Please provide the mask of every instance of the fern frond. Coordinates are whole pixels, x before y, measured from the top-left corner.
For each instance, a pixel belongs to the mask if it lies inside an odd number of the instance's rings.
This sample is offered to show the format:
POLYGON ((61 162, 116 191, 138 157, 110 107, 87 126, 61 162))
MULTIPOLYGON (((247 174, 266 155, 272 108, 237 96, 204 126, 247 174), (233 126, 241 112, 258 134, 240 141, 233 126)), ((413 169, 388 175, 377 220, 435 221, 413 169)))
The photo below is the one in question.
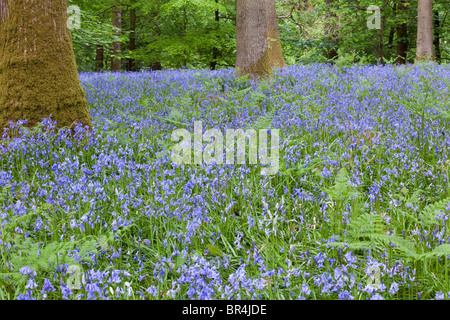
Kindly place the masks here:
POLYGON ((424 226, 429 226, 436 225, 437 223, 437 214, 444 212, 445 212, 446 207, 450 202, 450 197, 448 197, 444 199, 429 205, 419 214, 420 223, 424 226))
POLYGON ((323 191, 326 192, 331 199, 339 201, 346 201, 353 197, 357 197, 360 196, 360 192, 354 187, 349 184, 348 173, 347 169, 343 167, 340 170, 335 180, 335 182, 332 188, 319 188, 323 191))
POLYGON ((425 253, 421 254, 419 258, 425 260, 447 255, 450 255, 450 244, 443 244, 436 247, 430 252, 425 253))

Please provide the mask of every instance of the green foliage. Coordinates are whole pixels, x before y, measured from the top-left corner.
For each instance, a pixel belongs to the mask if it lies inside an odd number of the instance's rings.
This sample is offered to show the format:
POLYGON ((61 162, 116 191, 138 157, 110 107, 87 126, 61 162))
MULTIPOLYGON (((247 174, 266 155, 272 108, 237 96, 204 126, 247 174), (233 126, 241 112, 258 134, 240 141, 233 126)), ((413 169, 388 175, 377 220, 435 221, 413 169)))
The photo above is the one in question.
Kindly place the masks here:
POLYGON ((444 214, 446 210, 446 206, 450 203, 450 197, 448 197, 444 199, 436 202, 427 206, 419 215, 419 224, 424 227, 426 228, 427 227, 434 226, 438 224, 437 219, 437 214, 444 214))
POLYGON ((335 183, 332 188, 319 188, 323 191, 326 192, 332 201, 336 200, 337 201, 345 201, 351 199, 355 197, 360 196, 360 194, 357 189, 349 184, 348 176, 348 172, 346 168, 341 168, 336 178, 335 183))
MULTIPOLYGON (((399 259, 402 258, 417 261, 431 259, 442 256, 450 255, 450 244, 442 244, 423 252, 424 248, 417 242, 410 238, 388 233, 386 223, 381 215, 371 214, 364 214, 353 220, 346 227, 346 236, 345 241, 338 241, 326 244, 326 246, 348 248, 351 250, 372 250, 376 248, 380 249, 385 248, 394 251, 399 259)), ((438 226, 437 214, 441 214, 445 213, 445 208, 450 202, 450 197, 441 200, 427 206, 419 215, 419 219, 408 214, 408 219, 413 220, 420 230, 434 228, 438 226)), ((412 198, 412 203, 418 202, 417 192, 412 198)))
POLYGON ((217 49, 217 61, 218 67, 226 67, 234 65, 235 33, 235 28, 233 20, 234 12, 234 6, 229 1, 199 0, 194 1, 174 0, 167 0, 156 2, 140 1, 136 8, 149 19, 139 21, 138 33, 140 41, 139 46, 135 53, 135 57, 143 67, 159 61, 163 68, 178 68, 185 67, 208 68, 213 60, 213 51, 217 49), (215 22, 215 10, 219 10, 221 18, 219 22, 215 22))
POLYGON ((128 36, 126 30, 122 30, 122 36, 118 37, 114 35, 115 29, 111 22, 110 7, 107 2, 96 0, 92 1, 80 0, 69 0, 69 5, 75 5, 79 6, 81 13, 81 28, 71 30, 73 43, 78 69, 80 71, 92 71, 96 69, 96 49, 98 45, 103 47, 105 60, 106 64, 112 56, 111 46, 113 42, 118 40, 123 43, 127 42, 128 36))
MULTIPOLYGON (((133 58, 138 68, 153 68, 159 64, 164 68, 210 68, 213 61, 217 63, 216 68, 234 67, 236 46, 235 35, 235 2, 228 0, 168 0, 156 1, 142 0, 134 3, 129 0, 122 0, 122 36, 117 40, 113 35, 111 3, 99 1, 70 0, 69 4, 78 5, 82 12, 82 28, 71 31, 79 70, 95 70, 95 53, 97 45, 102 45, 104 49, 106 69, 111 57, 111 46, 113 41, 122 41, 122 60, 133 58), (130 10, 133 6, 137 13, 136 40, 137 48, 132 52, 128 50, 130 31, 130 10), (216 21, 216 9, 219 13, 219 22, 216 21)), ((288 65, 332 62, 341 67, 350 64, 394 63, 397 58, 397 45, 401 39, 396 32, 400 25, 407 23, 407 34, 406 39, 408 43, 407 58, 408 62, 414 62, 417 21, 417 0, 407 1, 405 10, 400 10, 398 1, 360 0, 358 9, 355 1, 335 0, 328 6, 325 0, 309 1, 313 6, 309 8, 296 1, 281 1, 276 1, 278 14, 286 17, 279 20, 279 30, 284 57, 288 65), (370 14, 364 9, 371 5, 377 5, 382 9, 383 29, 368 29, 367 24, 370 14), (328 60, 326 53, 333 49, 337 51, 337 57, 328 60), (383 59, 381 59, 381 39, 383 39, 383 59)), ((439 24, 437 30, 441 40, 440 44, 441 62, 450 62, 450 42, 446 41, 450 34, 449 10, 446 0, 438 0, 433 3, 433 9, 439 24)))

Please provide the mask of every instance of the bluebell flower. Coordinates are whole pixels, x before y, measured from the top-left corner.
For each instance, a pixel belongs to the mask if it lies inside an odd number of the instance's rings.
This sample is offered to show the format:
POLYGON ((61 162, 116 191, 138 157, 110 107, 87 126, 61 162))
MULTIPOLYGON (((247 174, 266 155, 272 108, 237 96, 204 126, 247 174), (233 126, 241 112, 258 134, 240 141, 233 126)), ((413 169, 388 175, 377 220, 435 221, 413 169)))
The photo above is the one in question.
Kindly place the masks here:
POLYGON ((444 294, 441 292, 437 292, 435 298, 437 300, 441 300, 445 299, 444 294))
POLYGON ((301 293, 308 296, 310 294, 310 290, 307 284, 305 283, 303 283, 302 286, 301 293))
POLYGON ((63 283, 60 287, 61 292, 63 296, 63 300, 64 298, 65 300, 69 299, 68 295, 73 295, 73 293, 69 286, 67 286, 67 285, 63 283))
POLYGON ((51 292, 56 290, 50 281, 46 278, 44 280, 43 290, 42 288, 41 293, 45 294, 46 293, 51 292))
POLYGON ((36 298, 32 297, 32 295, 31 291, 27 291, 27 293, 23 294, 19 294, 19 297, 18 295, 17 300, 36 300, 36 298))
POLYGON ((384 300, 384 298, 378 293, 374 293, 370 299, 371 300, 384 300))
POLYGON ((395 282, 394 281, 391 285, 390 290, 389 288, 389 293, 392 294, 398 293, 397 292, 399 289, 399 287, 397 283, 395 282))
POLYGON ((145 291, 148 293, 154 296, 155 297, 157 297, 158 292, 156 287, 155 286, 151 286, 145 291))
POLYGON ((36 271, 32 270, 29 266, 23 266, 25 267, 21 267, 20 270, 19 270, 22 275, 26 275, 37 276, 37 275, 36 271))

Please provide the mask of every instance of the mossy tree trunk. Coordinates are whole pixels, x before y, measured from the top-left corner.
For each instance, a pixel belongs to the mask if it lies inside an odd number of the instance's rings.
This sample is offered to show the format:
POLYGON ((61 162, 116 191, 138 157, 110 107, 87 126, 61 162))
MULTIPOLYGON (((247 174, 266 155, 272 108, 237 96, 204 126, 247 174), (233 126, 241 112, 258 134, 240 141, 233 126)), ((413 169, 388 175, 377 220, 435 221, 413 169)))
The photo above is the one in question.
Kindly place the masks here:
POLYGON ((240 76, 251 74, 259 78, 264 78, 272 75, 272 67, 282 67, 286 66, 282 53, 279 35, 275 0, 236 0, 236 7, 237 12, 236 23, 236 63, 237 75, 240 76))
POLYGON ((43 119, 52 115, 52 119, 57 121, 57 127, 73 127, 77 122, 92 127, 91 118, 88 110, 85 95, 79 80, 73 49, 71 35, 67 25, 68 17, 67 10, 68 4, 67 0, 0 0, 0 129, 8 126, 9 121, 14 121, 28 119, 27 127, 33 127, 43 119))

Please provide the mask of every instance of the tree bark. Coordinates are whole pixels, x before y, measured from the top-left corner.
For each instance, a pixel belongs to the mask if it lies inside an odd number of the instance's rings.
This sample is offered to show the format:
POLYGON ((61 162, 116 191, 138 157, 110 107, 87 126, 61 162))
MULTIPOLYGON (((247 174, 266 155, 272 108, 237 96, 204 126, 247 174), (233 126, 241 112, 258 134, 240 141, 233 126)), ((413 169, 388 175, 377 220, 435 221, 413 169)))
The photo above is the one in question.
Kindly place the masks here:
POLYGON ((395 29, 391 27, 389 33, 387 47, 389 51, 390 52, 393 47, 394 36, 395 34, 395 29))
POLYGON ((251 74, 258 78, 272 76, 272 67, 282 67, 286 66, 282 53, 278 29, 277 16, 275 4, 275 0, 261 0, 257 1, 251 0, 236 0, 236 7, 237 12, 236 23, 236 63, 237 75, 240 76, 251 74))
MULTIPOLYGON (((113 18, 112 22, 113 26, 117 28, 117 30, 114 34, 114 36, 121 37, 122 19, 122 10, 120 6, 120 0, 113 0, 113 18)), ((112 45, 113 47, 112 53, 113 57, 111 61, 111 72, 117 72, 121 71, 121 62, 120 58, 121 50, 121 45, 120 41, 114 41, 112 45)))
POLYGON ((384 41, 385 23, 385 16, 382 16, 381 20, 380 39, 380 45, 379 43, 380 51, 380 62, 383 66, 385 65, 384 52, 384 41))
POLYGON ((96 50, 96 71, 99 72, 103 70, 104 66, 104 49, 102 45, 97 45, 96 50))
MULTIPOLYGON (((212 53, 212 60, 210 64, 210 70, 215 70, 217 65, 217 61, 219 54, 219 50, 217 47, 217 43, 216 43, 213 48, 212 53)), ((215 15, 216 29, 217 33, 219 30, 219 26, 220 18, 219 14, 220 14, 219 10, 215 10, 215 15)), ((216 38, 216 41, 219 41, 218 35, 216 38)), ((214 1, 218 4, 218 0, 214 1)))
MULTIPOLYGON (((135 2, 137 1, 133 0, 131 1, 130 16, 130 29, 129 46, 129 50, 132 54, 136 48, 136 18, 137 20, 136 14, 136 10, 133 6, 135 2)), ((127 62, 127 71, 135 71, 135 62, 133 58, 129 58, 127 62)))
POLYGON ((433 19, 432 0, 418 0, 418 21, 417 38, 416 61, 434 61, 433 38, 433 19))
POLYGON ((397 55, 396 64, 405 64, 407 60, 408 41, 407 38, 407 23, 402 23, 397 29, 397 55))
POLYGON ((437 10, 433 11, 433 19, 434 27, 433 32, 434 30, 434 37, 433 41, 435 53, 436 61, 437 63, 441 63, 441 59, 440 40, 440 36, 441 38, 440 31, 440 25, 439 12, 440 11, 437 10))
POLYGON ((27 127, 35 127, 43 118, 47 118, 52 114, 52 120, 56 120, 58 127, 73 127, 77 122, 92 128, 91 117, 88 110, 84 91, 80 83, 77 70, 70 31, 67 25, 68 17, 67 12, 68 4, 67 0, 0 0, 0 129, 8 126, 9 121, 28 120, 27 127))
MULTIPOLYGON (((397 27, 397 55, 396 64, 405 64, 407 60, 408 40, 407 33, 408 27, 407 29, 407 24, 408 23, 404 22, 397 27)), ((402 0, 399 5, 399 11, 403 14, 407 9, 406 5, 405 4, 405 0, 402 0)))
POLYGON ((150 63, 149 69, 153 71, 162 70, 162 66, 160 62, 157 61, 155 62, 150 63))

